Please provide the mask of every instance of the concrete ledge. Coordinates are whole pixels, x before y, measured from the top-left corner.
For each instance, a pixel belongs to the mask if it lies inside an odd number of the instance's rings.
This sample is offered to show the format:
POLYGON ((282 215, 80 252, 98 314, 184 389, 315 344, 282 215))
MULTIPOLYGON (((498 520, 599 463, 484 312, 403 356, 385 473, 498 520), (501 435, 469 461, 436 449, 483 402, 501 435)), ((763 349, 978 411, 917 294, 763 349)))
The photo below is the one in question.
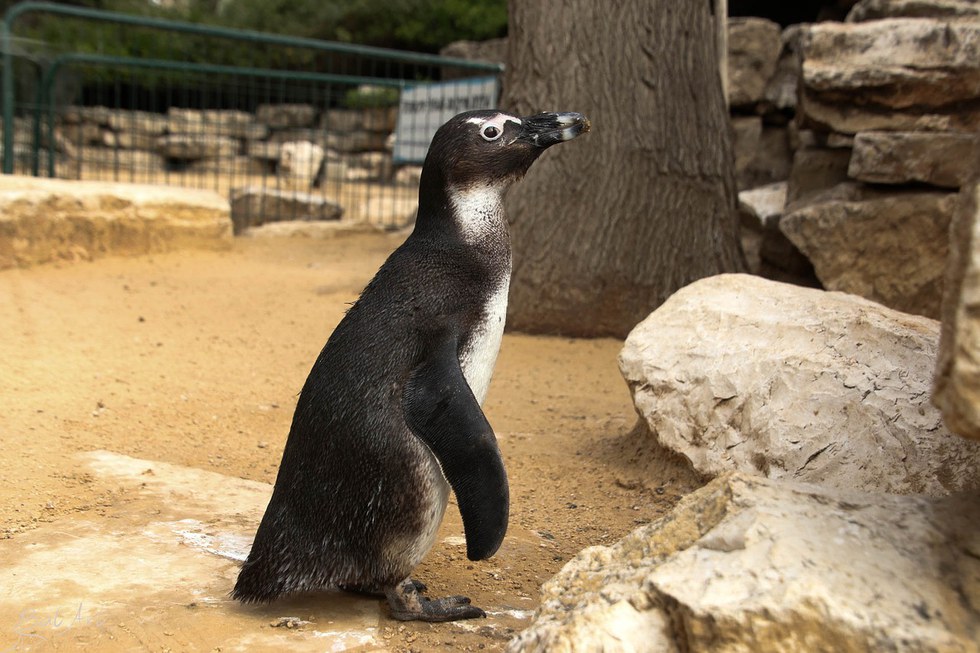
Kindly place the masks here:
POLYGON ((27 266, 61 260, 88 260, 108 255, 135 255, 186 248, 219 249, 229 247, 232 239, 232 226, 228 201, 215 192, 207 190, 132 184, 58 180, 2 175, 0 179, 0 269, 27 266))

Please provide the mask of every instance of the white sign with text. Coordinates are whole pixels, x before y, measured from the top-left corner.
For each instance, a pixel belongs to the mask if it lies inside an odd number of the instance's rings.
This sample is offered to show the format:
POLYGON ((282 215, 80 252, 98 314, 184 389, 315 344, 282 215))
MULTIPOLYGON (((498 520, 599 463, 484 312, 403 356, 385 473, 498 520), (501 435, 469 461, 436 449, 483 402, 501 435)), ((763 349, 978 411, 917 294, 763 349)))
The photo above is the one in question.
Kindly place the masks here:
POLYGON ((438 128, 453 116, 464 111, 495 108, 499 91, 499 82, 497 76, 465 79, 416 86, 402 89, 395 135, 393 158, 395 164, 423 162, 431 140, 438 128))

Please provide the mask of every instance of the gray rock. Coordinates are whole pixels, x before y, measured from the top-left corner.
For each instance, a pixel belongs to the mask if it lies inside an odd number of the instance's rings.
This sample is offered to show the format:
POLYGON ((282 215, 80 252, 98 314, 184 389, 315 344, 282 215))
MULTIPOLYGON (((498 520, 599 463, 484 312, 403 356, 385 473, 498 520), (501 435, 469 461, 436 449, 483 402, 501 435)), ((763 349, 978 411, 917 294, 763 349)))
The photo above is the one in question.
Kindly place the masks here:
POLYGON ((283 142, 275 141, 247 141, 245 147, 246 155, 259 160, 279 163, 283 142))
POLYGON ((765 278, 807 287, 822 288, 822 284, 816 277, 813 266, 809 259, 778 229, 763 231, 759 248, 760 266, 759 274, 765 278))
MULTIPOLYGON (((97 124, 92 122, 78 122, 64 125, 61 130, 66 139, 75 146, 99 145, 103 144, 105 129, 97 124)), ((17 130, 26 135, 31 133, 30 128, 25 126, 28 131, 17 130)))
POLYGON ((801 74, 799 46, 800 25, 792 25, 783 30, 781 38, 782 48, 775 71, 767 84, 764 94, 765 103, 772 109, 783 111, 796 109, 798 92, 801 74))
POLYGON ((371 132, 380 133, 383 138, 395 129, 397 118, 397 107, 361 109, 335 109, 324 113, 321 119, 320 128, 331 134, 346 134, 358 132, 371 132))
POLYGON ((343 153, 352 153, 374 151, 383 151, 388 149, 389 134, 384 132, 355 131, 353 132, 341 133, 327 132, 326 147, 343 153))
POLYGON ((342 217, 343 211, 340 205, 322 196, 298 191, 282 190, 257 186, 232 189, 231 196, 231 216, 236 236, 242 233, 248 228, 272 222, 303 220, 337 220, 342 217))
POLYGON ((795 152, 788 182, 788 191, 787 202, 792 203, 808 198, 848 180, 848 168, 851 157, 851 150, 844 148, 814 147, 804 147, 795 152))
MULTIPOLYGON (((179 171, 171 170, 170 175, 178 175, 184 173, 203 175, 208 175, 214 178, 239 177, 257 175, 261 176, 270 175, 275 172, 275 166, 270 164, 266 161, 244 155, 236 155, 227 158, 213 159, 202 159, 183 162, 179 171)), ((191 183, 200 183, 199 180, 187 180, 191 183)))
POLYGON ((421 166, 406 165, 399 167, 395 175, 395 182, 400 185, 414 186, 416 187, 420 184, 421 170, 422 170, 421 166))
POLYGON ((164 134, 169 125, 168 117, 162 114, 140 111, 110 110, 106 118, 106 125, 116 132, 123 133, 156 136, 164 134))
POLYGON ((303 128, 309 128, 315 124, 316 114, 316 108, 308 104, 263 104, 256 107, 255 119, 272 129, 303 128))
POLYGON ((157 152, 165 158, 183 161, 190 161, 202 159, 229 158, 238 154, 240 147, 240 140, 224 136, 217 136, 209 132, 194 135, 190 134, 170 134, 158 138, 156 142, 157 152))
POLYGON ((264 139, 268 133, 267 127, 254 121, 253 115, 245 112, 232 110, 199 110, 171 107, 167 113, 169 135, 188 135, 194 137, 207 137, 212 138, 218 136, 229 138, 259 140, 264 139))
POLYGON ((811 261, 818 277, 826 289, 852 293, 884 304, 894 309, 935 318, 939 317, 948 245, 948 229, 958 201, 955 194, 912 192, 861 201, 828 201, 803 207, 786 215, 780 223, 780 229, 811 261))
POLYGON ((758 116, 736 116, 731 116, 731 121, 733 137, 733 146, 735 158, 735 168, 738 185, 740 189, 757 185, 748 183, 742 179, 750 165, 757 155, 762 132, 762 118, 758 116))
POLYGON ((848 176, 862 181, 874 183, 901 184, 912 182, 920 182, 946 188, 958 188, 976 173, 975 163, 980 157, 980 135, 973 133, 945 132, 878 132, 859 132, 854 141, 854 150, 849 164, 848 176))
POLYGON ((362 179, 386 182, 392 179, 393 171, 392 155, 388 152, 366 152, 350 155, 345 159, 349 167, 348 173, 353 172, 363 173, 362 179))
POLYGON ((778 225, 786 205, 787 195, 787 185, 784 181, 739 192, 738 196, 739 208, 741 214, 751 218, 751 227, 756 230, 778 230, 778 225))
POLYGON ((851 10, 847 16, 847 22, 859 22, 901 17, 918 18, 975 18, 980 17, 980 4, 975 0, 861 0, 851 10))
POLYGON ((763 124, 756 151, 747 161, 741 171, 737 171, 737 177, 740 188, 750 188, 787 180, 791 173, 794 154, 790 146, 788 133, 786 129, 781 127, 775 127, 763 124))
POLYGON ((787 130, 783 128, 764 125, 762 116, 736 116, 731 117, 734 137, 735 167, 738 189, 745 190, 785 180, 789 177, 793 158, 787 130))
POLYGON ((280 148, 279 173, 309 182, 313 180, 319 169, 325 155, 323 147, 307 141, 281 143, 280 148))
POLYGON ((79 107, 81 106, 70 106, 60 113, 60 117, 63 122, 67 124, 78 124, 86 122, 101 126, 108 127, 110 118, 114 111, 104 106, 79 107))
POLYGON ((842 133, 879 130, 980 131, 980 105, 976 100, 980 92, 980 21, 947 21, 936 19, 890 19, 863 23, 822 23, 805 27, 801 32, 802 78, 801 111, 807 122, 842 133))
POLYGON ((697 652, 822 651, 921 653, 976 652, 980 634, 980 504, 970 495, 938 499, 856 493, 731 473, 684 498, 667 517, 635 531, 613 546, 586 548, 542 587, 542 603, 531 626, 509 643, 509 653, 540 651, 570 653, 601 651, 697 652))
POLYGON ((401 195, 395 195, 390 197, 372 196, 362 203, 357 212, 358 218, 366 223, 389 230, 397 230, 413 224, 417 215, 417 198, 412 194, 407 196, 401 195))
MULTIPOLYGON (((743 250, 750 272, 770 278, 777 276, 770 268, 772 261, 762 259, 762 250, 764 245, 768 251, 774 249, 765 242, 774 238, 788 242, 778 228, 778 223, 782 216, 786 201, 787 186, 784 181, 739 192, 738 197, 739 214, 742 228, 741 233, 743 250)), ((787 272, 782 265, 776 265, 778 271, 787 272)), ((797 252, 800 257, 808 264, 808 260, 797 252)), ((767 252, 771 258, 771 252, 767 252)))
POLYGON ((138 173, 162 171, 165 167, 165 159, 156 152, 137 149, 109 149, 102 147, 83 147, 78 150, 77 156, 86 169, 106 169, 131 170, 138 173))
POLYGON ((161 137, 145 132, 125 132, 112 133, 115 146, 125 149, 131 149, 151 151, 156 149, 157 145, 157 140, 161 137))
POLYGON ((964 187, 962 207, 954 221, 950 233, 950 258, 947 270, 945 296, 943 306, 942 335, 933 396, 933 402, 942 410, 946 425, 952 430, 962 436, 980 440, 980 183, 974 182, 964 187))
POLYGON ((636 410, 660 445, 687 458, 698 473, 709 478, 734 470, 780 479, 814 482, 837 488, 905 494, 919 493, 937 496, 980 486, 975 467, 980 445, 952 435, 943 425, 940 412, 929 404, 929 392, 938 342, 938 322, 898 312, 861 298, 773 282, 749 275, 722 275, 701 280, 678 291, 631 332, 619 357, 620 369, 630 388, 636 410))
POLYGON ((381 232, 378 227, 360 222, 349 222, 344 220, 316 221, 292 220, 294 221, 273 222, 251 227, 244 232, 243 236, 254 238, 276 238, 327 239, 356 234, 368 234, 381 232))
POLYGON ((316 144, 322 147, 326 147, 326 134, 318 128, 308 129, 294 128, 271 131, 266 140, 256 142, 280 143, 302 141, 308 141, 316 144))
POLYGON ((731 18, 728 23, 728 48, 729 100, 732 107, 743 107, 755 105, 764 99, 767 87, 776 70, 782 48, 781 30, 778 24, 763 18, 731 18))

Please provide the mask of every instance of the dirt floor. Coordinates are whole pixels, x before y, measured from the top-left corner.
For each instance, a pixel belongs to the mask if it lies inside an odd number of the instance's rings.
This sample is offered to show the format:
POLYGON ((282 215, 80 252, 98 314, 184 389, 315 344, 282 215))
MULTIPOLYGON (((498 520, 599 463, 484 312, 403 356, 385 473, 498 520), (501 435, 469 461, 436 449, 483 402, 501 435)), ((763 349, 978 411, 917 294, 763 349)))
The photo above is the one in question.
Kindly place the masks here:
MULTIPOLYGON (((78 464, 78 454, 99 449, 269 483, 273 482, 298 392, 317 353, 350 302, 404 235, 359 235, 323 240, 288 238, 238 239, 230 251, 176 253, 134 258, 115 258, 0 272, 0 429, 4 451, 0 461, 0 538, 22 540, 47 523, 84 516, 95 519, 137 499, 134 491, 97 481, 78 464)), ((507 334, 484 409, 496 431, 511 481, 511 531, 535 534, 535 546, 504 546, 493 560, 472 564, 450 543, 463 534, 451 503, 438 543, 415 573, 434 595, 464 593, 489 612, 506 605, 521 613, 498 628, 485 627, 494 617, 467 627, 394 622, 382 606, 378 640, 389 650, 432 650, 448 644, 459 650, 501 650, 512 633, 528 623, 542 583, 585 546, 613 543, 635 527, 661 517, 695 482, 682 466, 658 453, 643 434, 632 432, 636 417, 615 360, 622 342, 507 334)), ((101 642, 97 650, 162 650, 143 636, 138 644, 122 638, 101 642)), ((152 627, 167 635, 187 629, 171 612, 152 627)), ((267 626, 268 617, 243 611, 240 618, 257 629, 267 626)), ((197 646, 174 646, 172 650, 202 650, 197 646)))

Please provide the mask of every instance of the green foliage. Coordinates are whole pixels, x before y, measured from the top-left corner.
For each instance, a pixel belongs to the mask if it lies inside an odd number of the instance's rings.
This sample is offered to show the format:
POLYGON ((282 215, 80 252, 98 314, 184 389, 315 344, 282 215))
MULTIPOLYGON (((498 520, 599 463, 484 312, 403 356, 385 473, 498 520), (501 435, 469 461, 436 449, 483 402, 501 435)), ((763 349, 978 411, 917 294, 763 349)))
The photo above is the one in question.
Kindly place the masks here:
POLYGON ((390 87, 372 86, 363 86, 349 90, 344 97, 344 106, 351 109, 380 108, 394 106, 398 104, 399 98, 399 93, 398 89, 390 87))
MULTIPOLYGON (((134 15, 295 36, 434 53, 450 42, 461 39, 478 40, 504 35, 507 24, 506 0, 179 0, 155 2, 151 0, 82 0, 64 3, 134 15)), ((407 73, 421 79, 431 75, 431 71, 388 67, 384 62, 357 61, 356 57, 318 52, 310 48, 292 47, 185 34, 32 11, 21 16, 13 27, 19 56, 42 66, 62 53, 80 53, 281 70, 309 70, 347 74, 385 75, 407 73)), ((173 85, 175 73, 149 69, 73 64, 70 73, 86 84, 98 83, 108 86, 124 82, 151 88, 173 85)), ((354 92, 342 100, 351 107, 388 106, 397 102, 397 93, 387 90, 381 94, 354 92)), ((271 99, 280 96, 279 86, 265 91, 271 99)), ((0 7, 13 5, 9 0, 0 0, 0 7)))
POLYGON ((506 33, 507 19, 506 1, 501 0, 349 0, 347 9, 338 22, 334 35, 325 38, 391 47, 435 52, 450 42, 461 39, 480 40, 501 36, 506 33))
MULTIPOLYGON (((507 25, 507 0, 189 0, 156 4, 148 0, 81 0, 66 3, 131 14, 164 18, 317 39, 332 40, 425 52, 435 52, 454 40, 482 40, 506 35, 507 25)), ((41 21, 28 17, 40 30, 36 35, 67 50, 138 56, 151 56, 160 50, 173 49, 174 44, 143 42, 132 45, 132 35, 113 40, 111 34, 101 34, 87 22, 66 26, 66 20, 41 21)), ((0 0, 0 7, 12 5, 8 0, 0 0)), ((23 34, 25 25, 17 29, 23 34)))

